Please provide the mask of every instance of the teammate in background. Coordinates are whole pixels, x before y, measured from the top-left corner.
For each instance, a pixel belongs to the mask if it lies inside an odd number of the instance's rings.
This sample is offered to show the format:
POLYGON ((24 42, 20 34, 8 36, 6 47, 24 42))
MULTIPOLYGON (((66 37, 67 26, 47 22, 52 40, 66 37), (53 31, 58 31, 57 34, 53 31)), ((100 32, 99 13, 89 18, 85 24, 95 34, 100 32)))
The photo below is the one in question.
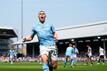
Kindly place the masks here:
POLYGON ((57 52, 55 42, 57 39, 57 35, 54 27, 52 26, 54 25, 49 24, 45 21, 46 17, 46 15, 44 11, 40 11, 38 15, 39 21, 37 24, 36 23, 32 30, 32 34, 31 35, 24 38, 24 41, 29 41, 33 39, 34 35, 37 35, 39 40, 40 46, 40 54, 43 61, 43 71, 54 71, 52 70, 57 68, 57 52), (50 56, 49 52, 50 54, 51 52, 51 58, 50 56), (51 62, 48 62, 49 61, 51 62))
POLYGON ((99 47, 99 59, 97 64, 100 64, 98 63, 103 62, 104 65, 104 61, 105 51, 102 47, 99 47))
POLYGON ((10 48, 9 52, 8 53, 9 57, 9 61, 10 61, 12 65, 13 63, 13 62, 16 56, 16 52, 15 52, 14 48, 10 48))
POLYGON ((74 50, 74 54, 73 52, 71 56, 72 60, 71 66, 73 67, 77 62, 77 54, 79 54, 79 52, 75 45, 75 43, 73 46, 74 50))
POLYGON ((92 49, 89 45, 85 46, 88 48, 86 55, 87 59, 86 60, 87 64, 90 63, 93 65, 92 56, 92 49))
POLYGON ((66 50, 65 55, 64 66, 65 68, 67 63, 69 60, 71 65, 71 60, 72 62, 71 57, 72 51, 74 50, 73 47, 74 46, 70 43, 66 50))

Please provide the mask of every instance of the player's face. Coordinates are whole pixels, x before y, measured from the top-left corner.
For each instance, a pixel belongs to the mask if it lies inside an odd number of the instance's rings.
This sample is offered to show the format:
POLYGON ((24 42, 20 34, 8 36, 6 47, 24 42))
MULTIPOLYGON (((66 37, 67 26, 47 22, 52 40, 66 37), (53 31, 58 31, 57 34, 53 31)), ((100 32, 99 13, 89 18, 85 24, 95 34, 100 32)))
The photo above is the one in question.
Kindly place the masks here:
POLYGON ((38 16, 40 22, 43 23, 45 22, 46 15, 44 11, 40 11, 39 15, 38 16))
POLYGON ((69 47, 72 47, 72 44, 69 44, 69 47))

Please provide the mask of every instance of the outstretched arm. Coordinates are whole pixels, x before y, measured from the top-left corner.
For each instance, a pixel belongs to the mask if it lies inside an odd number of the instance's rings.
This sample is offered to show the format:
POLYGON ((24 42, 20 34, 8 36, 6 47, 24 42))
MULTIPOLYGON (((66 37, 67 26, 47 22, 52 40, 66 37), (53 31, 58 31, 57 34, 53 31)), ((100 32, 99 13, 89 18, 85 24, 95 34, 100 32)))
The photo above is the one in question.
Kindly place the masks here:
POLYGON ((23 38, 23 42, 27 41, 31 41, 36 33, 37 32, 33 29, 35 28, 33 28, 31 33, 32 34, 23 38))

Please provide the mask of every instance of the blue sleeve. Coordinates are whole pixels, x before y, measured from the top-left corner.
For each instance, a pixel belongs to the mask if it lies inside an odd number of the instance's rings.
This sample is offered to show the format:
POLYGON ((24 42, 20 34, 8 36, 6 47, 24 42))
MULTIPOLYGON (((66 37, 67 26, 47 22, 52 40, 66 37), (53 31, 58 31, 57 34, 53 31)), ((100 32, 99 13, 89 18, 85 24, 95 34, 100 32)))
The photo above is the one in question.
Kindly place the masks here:
POLYGON ((52 32, 55 33, 55 29, 53 25, 51 27, 52 32))
POLYGON ((79 52, 77 48, 75 48, 75 52, 78 53, 79 52))

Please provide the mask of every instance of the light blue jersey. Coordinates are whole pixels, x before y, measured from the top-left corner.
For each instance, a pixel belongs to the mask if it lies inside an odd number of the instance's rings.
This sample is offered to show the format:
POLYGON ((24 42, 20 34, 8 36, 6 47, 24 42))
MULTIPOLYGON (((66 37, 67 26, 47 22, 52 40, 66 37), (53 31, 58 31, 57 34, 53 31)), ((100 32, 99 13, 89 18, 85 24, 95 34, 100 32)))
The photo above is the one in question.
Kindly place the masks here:
POLYGON ((75 55, 77 55, 79 52, 77 48, 75 46, 74 51, 75 51, 75 55))
POLYGON ((9 50, 9 56, 16 56, 16 54, 14 50, 9 50))
POLYGON ((16 56, 16 52, 13 50, 9 50, 8 56, 9 54, 9 60, 11 63, 12 65, 13 63, 14 57, 16 56))
POLYGON ((47 46, 51 46, 55 45, 54 39, 54 35, 53 37, 55 31, 54 27, 52 25, 45 23, 44 24, 38 23, 40 24, 37 24, 33 27, 32 32, 32 36, 33 38, 35 34, 37 34, 40 45, 47 46))
POLYGON ((79 52, 77 48, 75 47, 74 49, 73 47, 74 51, 72 54, 73 57, 76 57, 79 52))
POLYGON ((76 54, 79 53, 78 49, 76 48, 74 48, 76 54))
POLYGON ((67 47, 65 55, 67 56, 71 56, 74 52, 74 49, 71 47, 67 47))

